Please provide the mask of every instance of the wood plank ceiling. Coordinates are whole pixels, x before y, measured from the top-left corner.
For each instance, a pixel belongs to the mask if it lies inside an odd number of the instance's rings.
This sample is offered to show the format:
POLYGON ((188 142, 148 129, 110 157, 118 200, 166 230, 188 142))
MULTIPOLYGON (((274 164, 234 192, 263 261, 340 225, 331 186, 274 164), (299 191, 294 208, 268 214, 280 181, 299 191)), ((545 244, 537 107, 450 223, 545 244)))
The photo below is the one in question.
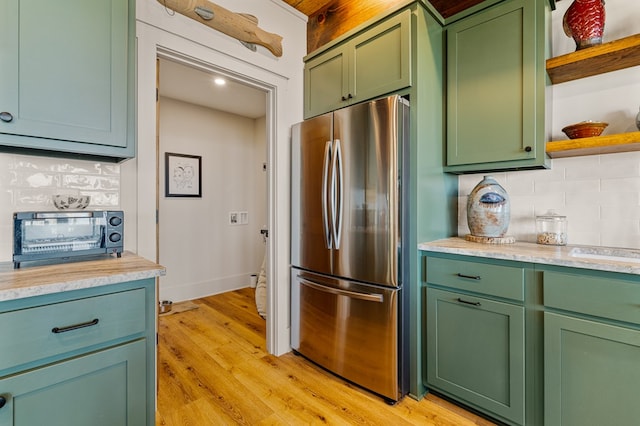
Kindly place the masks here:
MULTIPOLYGON (((334 9, 342 7, 361 8, 366 7, 368 3, 372 3, 372 0, 282 0, 286 3, 290 5, 302 13, 310 17, 314 16, 323 10, 334 9)), ((427 0, 440 14, 444 19, 479 3, 484 0, 427 0)), ((392 1, 386 1, 386 3, 395 3, 392 1)))
MULTIPOLYGON (((307 28, 307 49, 309 53, 343 34, 353 28, 393 7, 407 0, 283 0, 283 1, 309 17, 307 28)), ((427 0, 440 15, 445 19, 463 10, 482 2, 484 0, 427 0)))

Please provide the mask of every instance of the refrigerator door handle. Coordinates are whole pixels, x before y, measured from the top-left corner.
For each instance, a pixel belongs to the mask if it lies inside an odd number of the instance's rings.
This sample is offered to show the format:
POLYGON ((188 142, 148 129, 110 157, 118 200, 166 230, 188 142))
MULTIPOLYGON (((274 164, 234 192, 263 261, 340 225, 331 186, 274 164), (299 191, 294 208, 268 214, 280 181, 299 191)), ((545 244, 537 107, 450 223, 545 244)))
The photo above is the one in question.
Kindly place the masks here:
POLYGON ((341 144, 339 139, 336 139, 335 141, 332 183, 332 197, 334 205, 332 209, 333 221, 333 238, 335 249, 340 249, 342 226, 342 222, 344 194, 343 169, 342 154, 341 144))
POLYGON ((322 186, 322 206, 323 232, 326 247, 330 249, 332 248, 331 235, 331 231, 329 227, 329 213, 327 204, 328 190, 328 177, 331 158, 331 141, 327 141, 325 145, 323 169, 322 186))
POLYGON ((384 298, 382 294, 364 293, 357 292, 340 289, 329 287, 309 281, 299 276, 298 277, 300 284, 307 286, 319 291, 336 295, 367 301, 382 303, 384 302, 384 298))

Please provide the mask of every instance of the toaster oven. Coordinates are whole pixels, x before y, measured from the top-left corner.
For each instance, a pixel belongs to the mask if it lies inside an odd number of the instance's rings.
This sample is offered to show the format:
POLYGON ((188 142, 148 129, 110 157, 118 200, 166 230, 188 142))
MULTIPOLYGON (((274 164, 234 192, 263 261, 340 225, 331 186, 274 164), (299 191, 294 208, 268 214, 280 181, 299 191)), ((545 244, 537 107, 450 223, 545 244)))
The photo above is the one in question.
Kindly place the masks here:
POLYGON ((14 268, 19 268, 22 261, 67 260, 77 257, 102 254, 116 254, 119 258, 123 250, 124 215, 122 211, 83 211, 68 212, 18 212, 13 215, 14 238, 13 249, 13 258, 14 268))

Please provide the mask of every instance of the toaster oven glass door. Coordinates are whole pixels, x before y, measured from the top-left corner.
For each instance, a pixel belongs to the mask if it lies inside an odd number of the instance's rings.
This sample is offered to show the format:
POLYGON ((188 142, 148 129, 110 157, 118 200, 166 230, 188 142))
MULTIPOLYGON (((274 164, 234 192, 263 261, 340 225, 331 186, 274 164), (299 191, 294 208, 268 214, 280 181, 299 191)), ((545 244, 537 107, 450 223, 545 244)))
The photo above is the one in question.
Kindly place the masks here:
POLYGON ((21 226, 22 246, 22 254, 77 251, 101 248, 106 222, 105 217, 62 217, 46 218, 23 219, 21 226))

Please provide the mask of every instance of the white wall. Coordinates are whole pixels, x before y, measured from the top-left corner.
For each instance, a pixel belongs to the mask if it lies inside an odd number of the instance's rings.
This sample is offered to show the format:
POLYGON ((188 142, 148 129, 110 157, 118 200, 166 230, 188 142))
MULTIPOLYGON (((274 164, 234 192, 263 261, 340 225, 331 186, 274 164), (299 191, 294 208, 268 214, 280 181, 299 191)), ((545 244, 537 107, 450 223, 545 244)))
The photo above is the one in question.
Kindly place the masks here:
MULTIPOLYGON (((552 208, 568 217, 568 243, 623 247, 640 248, 640 153, 633 152, 557 159, 552 160, 550 170, 520 171, 492 174, 511 196, 511 224, 508 233, 521 241, 535 242, 535 216, 552 208)), ((586 120, 603 121, 610 123, 604 134, 612 134, 636 131, 635 118, 640 106, 640 66, 552 86, 551 134, 553 140, 567 139, 561 130, 564 126, 586 120)), ((633 0, 606 1, 605 42, 640 33, 640 2, 633 0)), ((575 43, 563 33, 562 18, 571 1, 562 1, 552 15, 552 56, 558 56, 575 50, 575 43)), ((467 195, 482 178, 482 174, 459 176, 459 235, 467 235, 466 204, 467 195)))
MULTIPOLYGON (((160 298, 175 301, 188 300, 249 286, 249 275, 259 271, 265 249, 259 230, 266 221, 266 173, 261 170, 266 154, 264 118, 256 120, 162 97, 160 101, 160 158, 164 159, 165 152, 202 156, 202 198, 167 197, 162 193, 160 199, 160 263, 167 268, 167 275, 160 278, 160 298), (248 224, 229 225, 229 213, 233 211, 248 212, 248 224)), ((164 187, 164 161, 160 162, 161 187, 164 187)))

